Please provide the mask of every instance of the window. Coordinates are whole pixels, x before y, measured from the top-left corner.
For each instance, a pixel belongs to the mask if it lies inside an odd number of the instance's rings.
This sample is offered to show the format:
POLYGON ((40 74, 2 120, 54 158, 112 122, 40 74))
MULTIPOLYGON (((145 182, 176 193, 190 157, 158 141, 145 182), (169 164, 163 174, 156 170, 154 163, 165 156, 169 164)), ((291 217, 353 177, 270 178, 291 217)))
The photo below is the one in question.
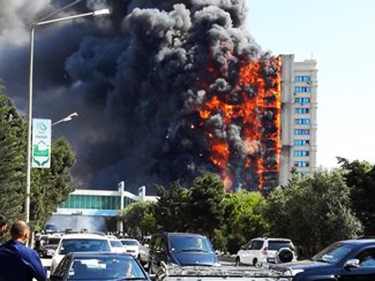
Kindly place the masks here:
POLYGON ((300 125, 309 125, 310 123, 310 119, 308 118, 299 118, 295 119, 295 124, 300 125))
POLYGON ((295 114, 309 114, 309 108, 295 108, 295 114))
POLYGON ((298 157, 310 156, 309 155, 309 151, 305 150, 296 150, 295 152, 295 156, 298 157))
POLYGON ((310 141, 308 140, 295 140, 295 146, 308 146, 310 145, 310 141))
POLYGON ((295 76, 295 82, 311 82, 311 77, 309 76, 295 76))
POLYGON ((295 135, 310 135, 310 130, 308 129, 295 129, 295 135))
POLYGON ((310 103, 310 98, 308 97, 298 97, 296 98, 295 99, 295 103, 306 104, 310 103))
POLYGON ((295 86, 295 93, 300 93, 311 92, 311 88, 310 87, 302 86, 295 86))
POLYGON ((294 167, 309 167, 309 162, 307 161, 296 161, 294 165, 296 166, 294 167))

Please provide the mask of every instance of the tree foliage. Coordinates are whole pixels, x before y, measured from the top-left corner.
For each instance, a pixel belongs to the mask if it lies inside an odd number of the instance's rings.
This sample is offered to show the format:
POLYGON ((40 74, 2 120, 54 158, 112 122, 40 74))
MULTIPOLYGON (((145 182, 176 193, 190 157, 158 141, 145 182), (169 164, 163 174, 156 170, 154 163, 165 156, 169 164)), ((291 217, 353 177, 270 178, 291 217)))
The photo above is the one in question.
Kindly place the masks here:
POLYGON ((148 201, 139 201, 129 205, 120 212, 120 217, 123 222, 124 226, 124 231, 132 237, 139 238, 148 235, 156 231, 156 222, 152 212, 153 207, 155 203, 148 201))
POLYGON ((261 207, 265 200, 261 193, 257 192, 251 192, 243 190, 235 193, 229 193, 225 195, 224 203, 225 207, 224 223, 222 229, 224 229, 225 237, 227 237, 227 241, 226 250, 233 254, 237 252, 241 246, 248 242, 251 238, 268 235, 268 225, 260 213, 261 207))
POLYGON ((329 172, 325 170, 317 170, 312 177, 303 177, 290 183, 287 187, 275 190, 271 193, 263 210, 264 217, 270 222, 271 228, 271 234, 288 237, 304 250, 304 255, 311 256, 324 247, 336 241, 348 238, 352 238, 358 236, 361 231, 361 225, 350 207, 350 197, 349 189, 346 185, 340 173, 336 171, 329 172))
POLYGON ((0 88, 0 153, 1 157, 0 168, 0 190, 1 194, 0 207, 0 213, 4 214, 11 221, 23 217, 23 208, 25 200, 25 178, 26 156, 26 141, 27 137, 26 132, 26 124, 18 112, 13 104, 4 94, 3 88, 0 88))
MULTIPOLYGON (((25 218, 26 180, 27 158, 27 124, 23 116, 20 115, 13 103, 5 95, 4 90, 0 85, 0 154, 2 157, 0 164, 0 189, 2 196, 2 200, 0 200, 0 213, 6 215, 9 221, 13 221, 25 218)), ((74 189, 70 184, 71 180, 70 168, 74 165, 75 159, 74 152, 65 139, 59 139, 52 144, 51 163, 51 169, 31 169, 31 176, 30 199, 30 218, 32 226, 39 226, 43 225, 57 208, 68 196, 74 189)))
POLYGON ((34 222, 36 226, 40 226, 44 224, 56 210, 58 206, 62 204, 68 197, 70 193, 74 191, 74 187, 71 183, 72 180, 70 170, 73 166, 75 162, 75 155, 69 143, 64 138, 60 138, 52 143, 51 160, 51 167, 48 169, 33 169, 32 172, 30 214, 30 220, 34 222))
POLYGON ((340 169, 347 184, 350 189, 351 199, 353 208, 357 216, 364 226, 364 234, 368 236, 373 236, 375 232, 375 204, 373 203, 375 199, 375 167, 365 160, 361 162, 357 160, 350 163, 347 159, 342 158, 338 158, 340 166, 340 169))

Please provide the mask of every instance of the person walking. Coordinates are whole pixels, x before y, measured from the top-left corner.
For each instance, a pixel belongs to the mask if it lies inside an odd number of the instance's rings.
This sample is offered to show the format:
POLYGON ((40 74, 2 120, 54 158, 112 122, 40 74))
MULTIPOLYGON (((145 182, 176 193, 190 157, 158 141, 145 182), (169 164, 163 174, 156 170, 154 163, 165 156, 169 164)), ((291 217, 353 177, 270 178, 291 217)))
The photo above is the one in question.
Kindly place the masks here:
POLYGON ((13 280, 22 281, 32 281, 34 277, 37 281, 47 281, 46 271, 36 251, 29 248, 26 245, 30 235, 30 228, 26 222, 22 221, 18 221, 13 223, 10 229, 11 240, 0 246, 0 281, 9 281, 13 280))
POLYGON ((6 232, 7 228, 7 221, 5 216, 0 214, 0 236, 4 236, 2 235, 6 232))

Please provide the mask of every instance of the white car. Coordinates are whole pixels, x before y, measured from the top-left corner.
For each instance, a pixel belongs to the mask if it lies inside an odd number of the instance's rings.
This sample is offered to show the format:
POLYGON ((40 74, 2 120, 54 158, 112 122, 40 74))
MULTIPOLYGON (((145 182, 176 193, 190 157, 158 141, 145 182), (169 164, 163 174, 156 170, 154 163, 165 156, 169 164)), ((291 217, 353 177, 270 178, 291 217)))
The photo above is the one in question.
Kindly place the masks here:
POLYGON ((59 244, 58 245, 52 258, 51 267, 51 273, 53 272, 59 263, 66 254, 72 252, 77 252, 100 251, 111 252, 112 250, 110 242, 108 238, 104 235, 83 233, 81 234, 69 234, 62 236, 59 244))
POLYGON ((256 238, 251 240, 238 251, 235 259, 236 265, 251 265, 255 266, 268 263, 278 263, 296 261, 296 256, 294 252, 294 245, 290 239, 280 238, 256 238))
POLYGON ((126 251, 126 249, 124 248, 122 243, 121 242, 118 238, 109 238, 110 244, 111 244, 112 252, 121 253, 125 253, 126 251))
POLYGON ((124 239, 120 239, 121 242, 125 250, 125 252, 130 254, 136 258, 139 259, 139 255, 140 245, 139 241, 135 239, 126 238, 124 239))

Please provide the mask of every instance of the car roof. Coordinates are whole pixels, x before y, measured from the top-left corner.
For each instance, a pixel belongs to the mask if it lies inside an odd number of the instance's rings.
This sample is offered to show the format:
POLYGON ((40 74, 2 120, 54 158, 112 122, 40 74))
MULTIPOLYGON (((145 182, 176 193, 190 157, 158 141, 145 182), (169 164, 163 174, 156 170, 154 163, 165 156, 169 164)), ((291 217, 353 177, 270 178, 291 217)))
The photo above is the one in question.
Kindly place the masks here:
POLYGON ((353 244, 357 245, 361 244, 362 245, 366 245, 375 244, 375 239, 373 238, 361 238, 359 239, 352 239, 340 241, 336 242, 338 243, 353 244))
POLYGON ((192 233, 176 232, 166 232, 165 234, 168 236, 188 236, 201 237, 205 237, 207 236, 200 234, 196 233, 192 233))
POLYGON ((259 237, 257 238, 251 239, 252 241, 255 240, 261 240, 266 241, 264 240, 271 241, 284 241, 289 242, 292 240, 288 238, 273 238, 263 237, 259 237))
POLYGON ((96 234, 81 233, 79 234, 67 234, 63 236, 62 235, 62 239, 66 240, 67 239, 93 239, 104 240, 108 240, 108 238, 107 237, 102 235, 96 234))

